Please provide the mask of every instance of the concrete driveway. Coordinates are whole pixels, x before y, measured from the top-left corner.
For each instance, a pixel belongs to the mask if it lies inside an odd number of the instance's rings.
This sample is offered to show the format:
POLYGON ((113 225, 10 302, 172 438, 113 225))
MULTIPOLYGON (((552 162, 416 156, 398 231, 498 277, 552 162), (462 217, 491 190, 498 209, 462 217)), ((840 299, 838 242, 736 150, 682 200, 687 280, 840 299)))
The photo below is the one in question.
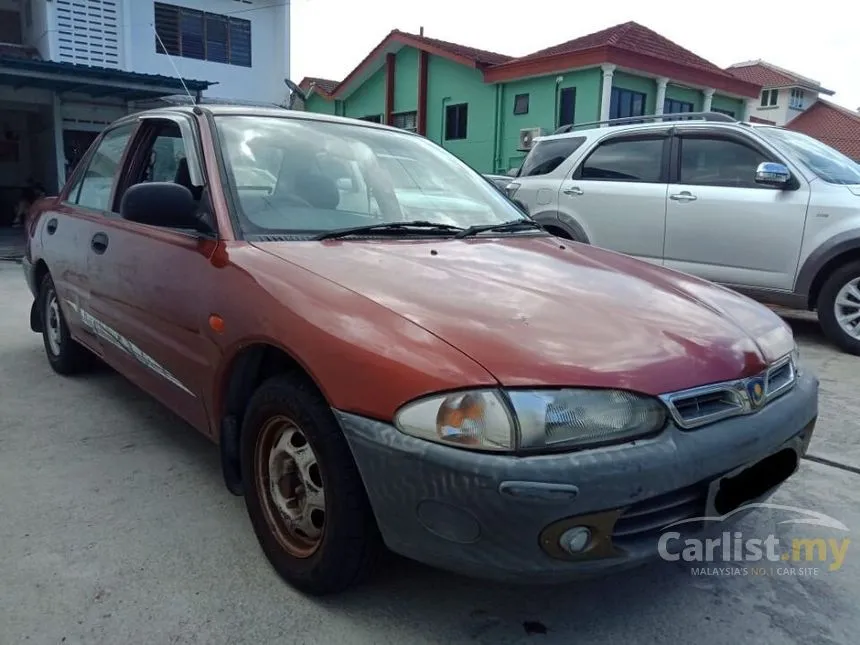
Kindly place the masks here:
MULTIPOLYGON (((850 544, 842 569, 813 576, 693 576, 688 565, 661 563, 608 579, 550 588, 516 588, 469 580, 390 556, 371 583, 355 593, 320 601, 297 594, 277 578, 258 549, 241 501, 223 488, 216 449, 120 377, 106 369, 82 378, 62 379, 49 371, 40 338, 27 329, 29 299, 18 264, 0 263, 0 582, 0 643, 71 644, 265 643, 368 644, 476 643, 497 645, 525 643, 696 643, 700 645, 856 643, 860 627, 860 545, 850 544)), ((821 420, 810 451, 831 466, 806 460, 799 473, 771 501, 818 511, 838 519, 860 536, 860 473, 858 439, 860 359, 839 354, 823 341, 814 324, 799 320, 794 325, 809 363, 821 374, 823 389, 821 420)), ((810 536, 808 526, 777 523, 790 517, 780 511, 761 511, 741 524, 744 535, 810 536)))

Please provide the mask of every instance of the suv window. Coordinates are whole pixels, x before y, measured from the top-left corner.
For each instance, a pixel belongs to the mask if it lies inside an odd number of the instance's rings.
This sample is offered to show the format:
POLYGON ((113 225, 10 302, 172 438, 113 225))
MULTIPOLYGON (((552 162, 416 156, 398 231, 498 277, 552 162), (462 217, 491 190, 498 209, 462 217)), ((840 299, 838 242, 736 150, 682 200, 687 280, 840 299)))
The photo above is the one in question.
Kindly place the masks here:
POLYGON ((753 148, 736 141, 718 138, 680 138, 680 164, 679 183, 684 184, 752 188, 765 188, 755 182, 755 175, 758 164, 771 160, 753 148))
POLYGON ((89 161, 87 168, 70 192, 68 200, 72 203, 85 208, 101 211, 107 211, 111 210, 110 198, 115 177, 119 172, 124 151, 135 128, 135 123, 120 126, 106 133, 89 161))
POLYGON ((621 139, 611 140, 601 144, 589 155, 580 168, 579 179, 655 183, 660 182, 665 137, 643 139, 621 139))
POLYGON ((579 148, 586 139, 582 137, 566 137, 564 138, 538 141, 529 153, 523 163, 519 177, 536 176, 550 173, 565 161, 573 152, 579 148))

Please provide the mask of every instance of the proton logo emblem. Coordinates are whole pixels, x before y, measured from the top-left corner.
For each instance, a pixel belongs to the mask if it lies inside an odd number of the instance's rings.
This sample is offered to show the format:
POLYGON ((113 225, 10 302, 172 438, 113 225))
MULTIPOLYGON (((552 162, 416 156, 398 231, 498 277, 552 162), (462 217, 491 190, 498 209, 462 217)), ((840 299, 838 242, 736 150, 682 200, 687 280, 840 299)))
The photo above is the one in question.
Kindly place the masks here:
POLYGON ((748 381, 746 385, 747 393, 751 404, 753 408, 757 408, 761 406, 765 398, 765 393, 764 380, 761 378, 753 378, 748 381))

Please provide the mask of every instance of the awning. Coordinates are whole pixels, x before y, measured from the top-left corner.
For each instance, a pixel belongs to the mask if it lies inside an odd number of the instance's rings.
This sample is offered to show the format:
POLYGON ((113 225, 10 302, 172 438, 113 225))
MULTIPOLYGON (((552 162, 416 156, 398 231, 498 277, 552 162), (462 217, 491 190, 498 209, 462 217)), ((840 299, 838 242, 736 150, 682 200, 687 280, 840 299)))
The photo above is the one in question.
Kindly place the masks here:
POLYGON ((151 99, 185 92, 185 88, 194 96, 216 83, 207 81, 184 79, 185 86, 179 77, 147 74, 61 62, 34 60, 4 56, 0 56, 0 85, 12 86, 16 89, 28 87, 52 90, 61 93, 77 93, 95 98, 110 97, 129 101, 151 99))

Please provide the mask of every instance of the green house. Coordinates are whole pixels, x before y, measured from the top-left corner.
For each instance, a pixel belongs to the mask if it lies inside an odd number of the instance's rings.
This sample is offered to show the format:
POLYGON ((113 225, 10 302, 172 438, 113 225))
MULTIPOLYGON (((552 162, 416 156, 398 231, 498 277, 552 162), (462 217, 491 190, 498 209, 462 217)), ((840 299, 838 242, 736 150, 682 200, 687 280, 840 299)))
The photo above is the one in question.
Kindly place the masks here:
POLYGON ((740 79, 640 24, 628 22, 522 57, 516 58, 396 30, 392 31, 342 82, 311 78, 301 81, 307 95, 304 109, 384 123, 420 133, 454 153, 478 171, 503 173, 521 163, 531 137, 552 132, 563 125, 650 114, 705 111, 721 112, 742 120, 748 117, 748 101, 758 99, 762 87, 740 79))

